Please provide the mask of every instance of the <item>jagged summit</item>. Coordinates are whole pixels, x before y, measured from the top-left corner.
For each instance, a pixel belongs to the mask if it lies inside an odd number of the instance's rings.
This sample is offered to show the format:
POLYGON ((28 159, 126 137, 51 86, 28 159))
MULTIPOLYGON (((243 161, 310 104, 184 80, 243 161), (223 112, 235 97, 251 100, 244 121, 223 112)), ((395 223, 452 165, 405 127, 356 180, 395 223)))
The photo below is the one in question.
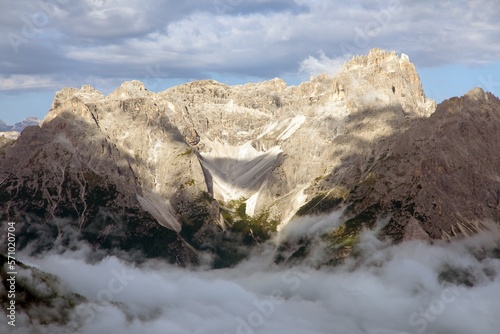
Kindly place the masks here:
MULTIPOLYGON (((419 107, 424 108, 418 112, 425 115, 429 115, 435 107, 432 101, 426 99, 417 73, 413 64, 409 62, 409 58, 403 53, 400 58, 395 52, 389 52, 379 49, 374 49, 366 56, 356 56, 345 64, 341 73, 332 78, 326 75, 321 75, 297 86, 288 87, 282 79, 275 78, 265 82, 231 86, 212 80, 201 80, 180 85, 159 93, 160 97, 170 92, 189 92, 198 90, 209 93, 213 91, 220 91, 219 95, 212 96, 223 98, 229 90, 235 92, 246 91, 251 92, 255 95, 264 94, 263 90, 273 94, 280 94, 282 98, 290 99, 308 97, 312 99, 317 99, 328 93, 336 95, 341 98, 347 97, 353 101, 365 95, 365 101, 377 100, 381 102, 408 103, 412 100, 419 107)), ((74 97, 96 100, 101 98, 118 99, 126 99, 134 97, 153 97, 158 95, 146 89, 142 82, 134 80, 125 82, 107 97, 89 85, 85 85, 81 89, 71 88, 66 88, 56 93, 54 103, 74 97)))
POLYGON ((379 49, 374 49, 366 56, 357 56, 344 65, 344 69, 338 77, 343 84, 348 83, 352 86, 356 86, 356 92, 350 97, 351 103, 355 104, 360 103, 365 105, 374 101, 381 101, 386 104, 400 105, 402 109, 408 112, 414 112, 419 116, 428 116, 434 111, 436 106, 434 101, 427 99, 423 90, 420 79, 414 65, 409 61, 409 57, 404 54, 400 57, 394 52, 389 52, 379 49))
POLYGON ((465 94, 466 97, 476 100, 476 101, 481 100, 486 100, 488 99, 487 94, 482 88, 476 87, 475 87, 465 94))
MULTIPOLYGON (((466 183, 468 188, 458 189, 448 185, 458 175, 471 178, 477 167, 471 164, 466 174, 456 173, 458 162, 472 155, 490 169, 481 177, 492 178, 496 170, 494 158, 479 156, 469 142, 480 148, 497 139, 499 131, 495 132, 497 99, 479 92, 469 93, 467 99, 452 99, 435 110, 435 103, 425 97, 417 72, 407 56, 375 49, 366 56, 357 56, 345 64, 343 71, 333 77, 322 75, 296 86, 289 86, 278 78, 264 82, 230 86, 211 80, 191 82, 155 94, 138 81, 125 82, 107 97, 92 87, 67 88, 57 92, 50 111, 40 127, 28 128, 13 145, 0 149, 0 195, 8 199, 2 205, 5 219, 28 214, 34 222, 52 221, 61 232, 61 218, 93 244, 111 248, 140 249, 150 256, 163 256, 182 263, 197 261, 199 250, 210 251, 215 258, 224 259, 223 249, 238 255, 238 243, 259 244, 279 224, 281 228, 296 215, 331 211, 342 205, 347 207, 342 219, 360 221, 353 234, 364 226, 371 226, 379 215, 393 216, 385 232, 396 239, 428 236, 433 239, 459 235, 456 224, 461 216, 466 220, 460 225, 463 230, 473 230, 466 221, 476 217, 495 220, 499 210, 493 196, 498 183, 483 180, 466 183), (434 213, 458 198, 442 199, 447 193, 459 198, 468 189, 479 191, 474 184, 489 188, 483 202, 472 200, 444 216, 434 213), (476 118, 447 118, 445 110, 476 110, 484 111, 476 118), (490 136, 480 136, 472 131, 478 123, 490 136), (449 148, 446 138, 454 138, 458 147, 449 148), (425 201, 432 195, 435 207, 425 201), (495 121, 487 126, 485 117, 495 121)), ((33 225, 25 227, 32 233, 40 233, 33 225)), ((40 239, 51 243, 51 235, 40 239)))

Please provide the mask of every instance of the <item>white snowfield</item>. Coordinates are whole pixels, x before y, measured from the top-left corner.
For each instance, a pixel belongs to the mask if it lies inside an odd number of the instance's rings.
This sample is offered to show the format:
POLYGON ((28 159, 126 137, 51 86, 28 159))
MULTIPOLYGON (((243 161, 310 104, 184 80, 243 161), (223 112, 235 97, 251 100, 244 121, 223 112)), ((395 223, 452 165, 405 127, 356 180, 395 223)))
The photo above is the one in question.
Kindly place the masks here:
POLYGON ((277 160, 282 151, 279 146, 272 147, 266 151, 258 151, 248 142, 242 145, 236 146, 232 146, 218 142, 205 142, 212 150, 207 153, 201 153, 201 162, 203 166, 211 175, 213 184, 214 197, 227 201, 243 198, 248 198, 258 191, 266 179, 268 172, 272 170, 277 164, 277 160))
MULTIPOLYGON (((200 161, 202 165, 212 178, 213 188, 215 198, 225 201, 246 199, 246 214, 251 216, 255 215, 255 209, 261 192, 266 186, 269 172, 277 166, 279 158, 283 151, 281 146, 277 145, 261 151, 253 147, 250 140, 239 146, 234 146, 202 138, 208 152, 200 153, 200 161)), ((281 144, 293 135, 306 121, 305 115, 298 115, 268 124, 257 138, 271 137, 277 142, 281 144)))
POLYGON ((287 118, 280 122, 276 121, 268 125, 264 130, 256 139, 260 139, 270 135, 274 135, 278 132, 280 132, 275 139, 282 142, 291 137, 300 127, 304 123, 307 118, 303 115, 299 115, 291 118, 287 118))

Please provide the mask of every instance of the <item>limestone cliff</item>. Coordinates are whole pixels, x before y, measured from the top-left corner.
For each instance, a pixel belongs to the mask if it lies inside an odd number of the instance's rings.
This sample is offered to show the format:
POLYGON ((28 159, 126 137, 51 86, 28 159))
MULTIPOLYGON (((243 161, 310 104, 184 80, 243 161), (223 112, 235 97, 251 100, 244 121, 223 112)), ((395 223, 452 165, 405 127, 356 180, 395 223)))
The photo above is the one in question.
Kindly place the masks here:
POLYGON ((261 83, 229 86, 210 80, 188 83, 157 93, 150 92, 139 81, 126 82, 107 97, 89 86, 64 89, 56 94, 51 110, 40 126, 27 128, 15 143, 6 142, 0 150, 0 202, 4 218, 25 221, 25 245, 44 231, 44 248, 59 240, 70 243, 72 238, 84 238, 98 247, 141 250, 149 256, 161 256, 180 263, 194 262, 202 258, 200 251, 214 255, 220 266, 229 265, 242 257, 241 245, 258 244, 296 215, 331 211, 341 205, 348 206, 343 219, 359 227, 382 216, 394 215, 384 233, 399 239, 426 236, 433 238, 456 235, 458 230, 473 233, 475 220, 498 220, 498 162, 493 157, 496 147, 487 148, 491 140, 498 142, 499 110, 496 97, 482 92, 474 92, 463 98, 444 102, 434 114, 435 103, 425 97, 417 72, 407 56, 375 49, 367 56, 359 56, 346 63, 342 72, 334 77, 323 75, 289 88, 280 78, 261 83), (490 153, 480 157, 477 149, 470 147, 471 140, 490 153), (449 185, 463 177, 470 177, 462 187, 449 185), (482 195, 471 201, 466 194, 469 190, 482 195), (464 158, 470 163, 462 170, 459 163, 464 158), (464 218, 460 225, 453 220, 458 217, 464 218), (456 202, 456 196, 470 202, 456 202), (455 196, 444 201, 444 194, 455 196), (445 152, 437 157, 430 152, 445 152))
POLYGON ((409 239, 411 234, 407 225, 410 221, 418 222, 421 230, 420 237, 426 239, 447 239, 458 236, 469 236, 488 228, 491 223, 500 224, 500 133, 500 100, 490 93, 486 93, 479 88, 475 88, 460 98, 454 98, 444 101, 430 117, 417 123, 397 138, 389 149, 364 177, 371 180, 370 184, 359 186, 352 192, 348 200, 353 202, 353 212, 360 212, 374 205, 380 206, 381 211, 392 214, 392 218, 385 230, 397 239, 409 239))
POLYGON ((425 98, 418 75, 406 56, 399 57, 376 48, 366 57, 357 57, 345 64, 343 72, 334 78, 323 75, 295 87, 287 87, 282 80, 276 79, 262 83, 231 87, 212 81, 197 82, 179 86, 158 94, 161 98, 170 102, 169 106, 173 121, 187 138, 192 137, 191 133, 194 129, 201 139, 197 147, 201 163, 210 177, 216 199, 227 201, 243 198, 247 200, 247 213, 251 215, 259 211, 270 209, 275 217, 286 223, 314 190, 315 182, 343 163, 354 153, 367 159, 378 141, 405 130, 415 118, 427 117, 434 111, 435 103, 425 98))

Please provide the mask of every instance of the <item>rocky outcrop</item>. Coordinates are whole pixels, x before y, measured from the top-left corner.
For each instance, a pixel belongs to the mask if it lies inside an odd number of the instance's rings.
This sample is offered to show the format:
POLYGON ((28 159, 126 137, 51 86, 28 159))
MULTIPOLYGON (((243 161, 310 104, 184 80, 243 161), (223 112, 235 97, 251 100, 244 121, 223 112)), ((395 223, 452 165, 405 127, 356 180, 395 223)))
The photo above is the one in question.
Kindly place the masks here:
POLYGON ((461 98, 454 98, 444 101, 430 117, 415 124, 395 140, 390 148, 364 177, 371 180, 364 185, 359 184, 351 193, 348 200, 353 202, 352 207, 354 215, 375 205, 380 207, 381 211, 393 216, 386 229, 386 233, 399 240, 406 239, 414 233, 409 231, 418 229, 421 236, 425 234, 431 239, 447 239, 458 236, 469 236, 488 228, 489 223, 499 224, 500 217, 500 155, 500 99, 476 87, 461 98))
POLYGON ((74 225, 76 233, 97 245, 130 249, 140 248, 150 255, 168 256, 172 253, 181 262, 186 262, 193 255, 178 234, 181 229, 179 214, 207 190, 202 170, 195 155, 176 128, 140 82, 130 82, 123 85, 107 97, 87 85, 79 89, 66 89, 57 93, 51 110, 40 127, 27 128, 12 147, 6 148, 0 172, 2 205, 9 219, 32 222, 27 228, 26 238, 35 238, 40 231, 40 224, 50 220, 53 224, 46 239, 49 244, 52 238, 74 238, 75 234, 66 233, 66 225, 74 225))
MULTIPOLYGON (((317 181, 330 174, 333 169, 342 167, 356 152, 359 166, 365 164, 378 142, 407 129, 414 119, 430 115, 435 107, 434 102, 425 98, 417 72, 406 56, 401 56, 374 48, 367 57, 357 57, 345 64, 343 73, 333 78, 323 75, 295 87, 289 87, 279 78, 264 83, 230 87, 213 81, 201 81, 179 86, 157 94, 161 98, 169 101, 169 107, 175 123, 187 138, 191 138, 192 129, 196 129, 201 139, 197 149, 205 170, 214 183, 214 198, 225 201, 243 198, 247 199, 247 213, 252 214, 264 210, 270 210, 275 218, 286 223, 305 201, 324 189, 317 189, 317 181), (249 183, 245 178, 260 181, 249 183), (237 176, 229 170, 239 171, 237 176)), ((333 182, 325 187, 334 187, 333 182)))
MULTIPOLYGON (((149 256, 161 256, 180 263, 196 262, 202 252, 211 254, 219 266, 230 265, 243 257, 241 245, 256 245, 270 236, 269 232, 283 227, 293 216, 325 212, 347 205, 343 218, 349 235, 359 232, 365 222, 369 228, 381 215, 393 217, 383 233, 399 240, 436 238, 476 232, 484 220, 498 220, 497 183, 498 161, 491 157, 498 143, 498 101, 493 95, 475 91, 462 98, 446 101, 434 114, 435 103, 425 97, 417 72, 407 56, 374 49, 369 55, 352 59, 336 77, 324 75, 290 88, 280 78, 254 84, 229 86, 210 80, 187 83, 156 94, 137 81, 126 82, 107 97, 89 86, 64 89, 56 94, 51 110, 40 126, 27 128, 15 143, 6 141, 0 149, 0 196, 3 218, 25 221, 25 245, 35 238, 47 240, 41 247, 49 247, 53 239, 83 238, 98 247, 141 250, 149 256), (463 185, 449 185, 458 178, 469 178, 463 185), (482 193, 472 200, 466 194, 467 190, 482 193), (491 147, 486 148, 490 140, 497 140, 491 147), (465 158, 469 165, 459 168, 465 158), (469 146, 475 142, 481 150, 469 146), (48 236, 39 238, 42 230, 48 236)), ((331 240, 345 240, 344 235, 337 231, 331 240)))

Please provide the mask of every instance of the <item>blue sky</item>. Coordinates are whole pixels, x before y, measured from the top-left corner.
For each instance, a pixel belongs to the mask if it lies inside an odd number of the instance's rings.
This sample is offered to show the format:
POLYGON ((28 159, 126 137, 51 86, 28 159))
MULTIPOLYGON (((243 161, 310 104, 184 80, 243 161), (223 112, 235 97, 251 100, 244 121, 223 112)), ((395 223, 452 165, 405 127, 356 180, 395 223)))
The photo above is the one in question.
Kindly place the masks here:
POLYGON ((49 109, 55 92, 67 86, 79 87, 89 83, 106 94, 118 87, 122 81, 135 79, 143 81, 150 90, 159 91, 183 82, 209 78, 230 84, 259 81, 280 77, 293 86, 320 72, 334 73, 352 54, 367 54, 370 49, 376 47, 408 54, 419 72, 426 94, 439 102, 449 97, 462 95, 478 85, 500 96, 500 8, 494 0, 421 0, 360 0, 346 1, 324 0, 158 0, 141 1, 131 0, 85 0, 74 2, 67 0, 13 1, 1 0, 0 21, 0 119, 12 124, 32 115, 43 118, 49 109))

